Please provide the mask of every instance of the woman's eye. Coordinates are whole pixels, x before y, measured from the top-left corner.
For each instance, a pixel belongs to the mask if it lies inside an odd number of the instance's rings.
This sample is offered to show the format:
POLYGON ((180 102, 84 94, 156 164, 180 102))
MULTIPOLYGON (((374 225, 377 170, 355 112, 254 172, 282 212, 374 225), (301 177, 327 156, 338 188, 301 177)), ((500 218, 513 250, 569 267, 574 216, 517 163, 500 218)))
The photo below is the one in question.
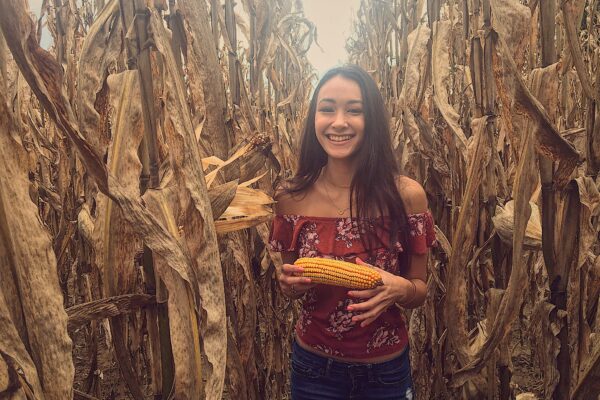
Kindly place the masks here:
POLYGON ((363 113, 362 109, 350 109, 349 112, 350 113, 354 115, 358 115, 363 113))
POLYGON ((334 109, 331 107, 323 107, 318 109, 319 112, 328 113, 334 112, 334 109))

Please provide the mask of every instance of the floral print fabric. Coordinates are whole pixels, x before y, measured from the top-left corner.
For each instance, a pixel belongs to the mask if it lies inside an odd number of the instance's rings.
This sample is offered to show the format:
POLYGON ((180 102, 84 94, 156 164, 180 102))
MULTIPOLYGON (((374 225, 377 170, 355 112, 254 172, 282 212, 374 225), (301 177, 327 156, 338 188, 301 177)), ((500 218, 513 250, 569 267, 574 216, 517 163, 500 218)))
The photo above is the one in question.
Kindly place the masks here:
MULTIPOLYGON (((375 321, 367 327, 362 328, 351 320, 354 313, 347 311, 347 306, 360 301, 347 296, 348 289, 325 285, 318 285, 305 293, 302 299, 302 309, 296 325, 296 334, 302 342, 322 352, 340 357, 356 358, 372 358, 398 352, 405 347, 408 341, 407 329, 400 310, 395 307, 390 307, 375 321)), ((382 227, 376 226, 374 230, 381 243, 381 247, 373 250, 371 257, 367 254, 361 240, 361 230, 356 220, 350 218, 310 217, 294 215, 276 215, 272 223, 269 243, 271 250, 296 252, 299 257, 321 257, 337 259, 354 262, 357 256, 369 263, 392 273, 402 275, 405 266, 401 265, 403 258, 399 257, 404 250, 401 244, 397 243, 390 249, 386 228, 387 222, 382 227)), ((436 244, 432 215, 428 212, 408 215, 409 229, 407 251, 411 254, 425 254, 429 248, 436 244)))

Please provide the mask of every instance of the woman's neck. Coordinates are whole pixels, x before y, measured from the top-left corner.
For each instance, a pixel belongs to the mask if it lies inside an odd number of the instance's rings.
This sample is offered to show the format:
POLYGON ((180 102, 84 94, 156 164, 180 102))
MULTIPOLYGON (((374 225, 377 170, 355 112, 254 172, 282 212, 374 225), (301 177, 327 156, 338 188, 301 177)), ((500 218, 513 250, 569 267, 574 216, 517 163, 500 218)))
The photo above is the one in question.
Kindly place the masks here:
POLYGON ((330 158, 327 163, 323 170, 323 175, 324 177, 330 185, 342 188, 350 188, 354 174, 356 170, 354 163, 349 162, 345 160, 336 160, 330 158))

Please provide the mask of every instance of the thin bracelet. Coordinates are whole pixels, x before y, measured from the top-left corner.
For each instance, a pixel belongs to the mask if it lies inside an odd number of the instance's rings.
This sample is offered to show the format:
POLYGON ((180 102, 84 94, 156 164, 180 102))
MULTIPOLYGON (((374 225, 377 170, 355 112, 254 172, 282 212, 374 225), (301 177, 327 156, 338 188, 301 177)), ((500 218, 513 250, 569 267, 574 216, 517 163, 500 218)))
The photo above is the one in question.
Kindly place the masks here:
POLYGON ((405 301, 401 304, 399 305, 405 306, 403 305, 410 304, 415 299, 417 290, 416 287, 416 285, 412 279, 409 279, 409 281, 412 285, 413 291, 412 295, 409 301, 405 301))

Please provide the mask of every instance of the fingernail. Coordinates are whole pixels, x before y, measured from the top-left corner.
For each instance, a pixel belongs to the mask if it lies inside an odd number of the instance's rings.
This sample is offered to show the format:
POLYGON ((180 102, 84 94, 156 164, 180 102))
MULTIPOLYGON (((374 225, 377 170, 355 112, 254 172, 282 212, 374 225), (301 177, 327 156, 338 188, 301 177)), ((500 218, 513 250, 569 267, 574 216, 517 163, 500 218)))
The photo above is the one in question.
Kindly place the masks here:
POLYGON ((351 311, 354 309, 350 306, 348 306, 347 309, 347 311, 351 311))

